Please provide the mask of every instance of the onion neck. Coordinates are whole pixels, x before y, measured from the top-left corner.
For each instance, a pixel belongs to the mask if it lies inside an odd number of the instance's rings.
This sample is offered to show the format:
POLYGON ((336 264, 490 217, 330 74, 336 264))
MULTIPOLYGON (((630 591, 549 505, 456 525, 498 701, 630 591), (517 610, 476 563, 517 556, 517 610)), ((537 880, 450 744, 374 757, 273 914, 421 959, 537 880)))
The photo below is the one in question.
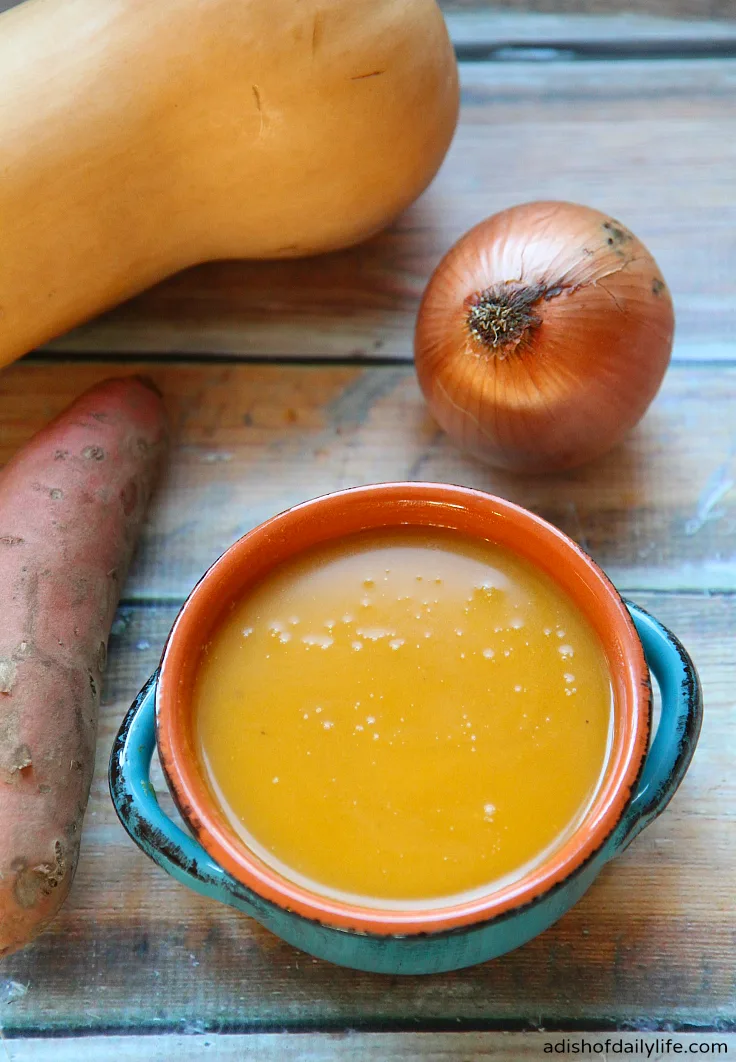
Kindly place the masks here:
POLYGON ((469 296, 465 302, 467 327, 471 336, 485 348, 488 353, 502 360, 507 356, 541 324, 541 317, 533 310, 546 291, 541 285, 529 286, 511 282, 504 282, 469 296))

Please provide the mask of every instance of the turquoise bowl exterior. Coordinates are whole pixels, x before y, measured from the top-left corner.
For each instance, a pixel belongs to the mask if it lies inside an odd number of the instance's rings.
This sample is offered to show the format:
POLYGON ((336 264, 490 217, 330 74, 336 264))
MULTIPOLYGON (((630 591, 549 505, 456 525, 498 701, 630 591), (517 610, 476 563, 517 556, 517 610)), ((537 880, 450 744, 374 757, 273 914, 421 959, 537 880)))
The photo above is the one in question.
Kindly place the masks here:
POLYGON ((364 933, 325 925, 267 900, 239 882, 213 860, 194 837, 180 828, 160 808, 150 778, 150 766, 155 744, 155 701, 158 671, 151 677, 131 707, 114 742, 109 767, 110 792, 118 815, 129 836, 144 852, 175 879, 199 893, 237 908, 294 946, 317 957, 358 970, 389 974, 428 974, 450 971, 487 961, 518 947, 547 929, 579 900, 607 862, 627 847, 640 831, 665 809, 684 776, 696 746, 702 718, 702 695, 697 673, 689 656, 675 636, 641 608, 627 603, 650 667, 660 688, 662 707, 656 734, 646 756, 635 791, 613 831, 599 849, 558 884, 534 900, 491 919, 441 932, 405 935, 364 933))

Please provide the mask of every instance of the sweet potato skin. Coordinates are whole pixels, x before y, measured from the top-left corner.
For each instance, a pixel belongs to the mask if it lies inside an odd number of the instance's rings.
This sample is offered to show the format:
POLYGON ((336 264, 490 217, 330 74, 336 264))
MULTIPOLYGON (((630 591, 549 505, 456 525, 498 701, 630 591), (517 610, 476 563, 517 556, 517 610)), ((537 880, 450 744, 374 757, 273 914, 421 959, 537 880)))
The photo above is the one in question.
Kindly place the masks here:
POLYGON ((108 380, 89 390, 35 437, 0 471, 0 831, 0 957, 24 945, 54 917, 69 891, 78 858, 81 827, 92 778, 101 681, 106 662, 107 640, 124 578, 166 446, 166 422, 162 399, 152 385, 136 377, 108 380))

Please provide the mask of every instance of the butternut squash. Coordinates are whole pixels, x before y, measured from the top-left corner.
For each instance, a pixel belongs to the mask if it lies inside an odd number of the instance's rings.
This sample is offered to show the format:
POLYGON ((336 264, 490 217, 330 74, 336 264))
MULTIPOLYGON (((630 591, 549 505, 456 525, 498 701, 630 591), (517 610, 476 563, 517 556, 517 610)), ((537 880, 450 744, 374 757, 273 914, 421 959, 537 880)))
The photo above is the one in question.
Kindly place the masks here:
POLYGON ((309 255, 349 246, 380 230, 418 196, 435 174, 451 141, 457 117, 457 75, 453 51, 436 0, 91 0, 30 0, 0 16, 0 365, 177 270, 205 260, 230 257, 271 258, 309 255))

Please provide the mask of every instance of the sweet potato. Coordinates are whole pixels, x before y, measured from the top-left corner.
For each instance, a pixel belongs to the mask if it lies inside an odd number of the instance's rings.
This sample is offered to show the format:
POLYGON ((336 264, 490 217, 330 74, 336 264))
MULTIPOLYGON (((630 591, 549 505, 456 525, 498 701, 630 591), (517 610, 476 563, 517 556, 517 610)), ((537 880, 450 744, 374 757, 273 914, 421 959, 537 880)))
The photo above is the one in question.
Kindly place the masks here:
POLYGON ((108 637, 126 570, 166 444, 166 426, 162 400, 152 384, 135 377, 105 381, 89 390, 23 448, 0 472, 0 805, 0 957, 24 945, 53 918, 68 893, 76 867, 81 831, 93 770, 101 676, 105 667, 108 637))

